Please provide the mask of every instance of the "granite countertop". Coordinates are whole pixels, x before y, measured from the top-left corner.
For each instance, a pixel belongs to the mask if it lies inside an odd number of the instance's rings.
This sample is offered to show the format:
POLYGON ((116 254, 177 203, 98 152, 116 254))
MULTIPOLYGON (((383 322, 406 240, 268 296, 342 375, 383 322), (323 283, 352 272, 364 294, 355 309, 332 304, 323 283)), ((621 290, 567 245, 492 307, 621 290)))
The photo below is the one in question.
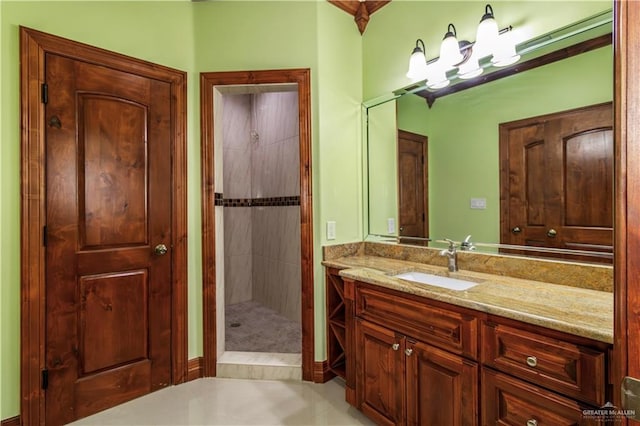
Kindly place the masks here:
POLYGON ((608 343, 613 343, 613 294, 609 292, 586 289, 542 282, 463 270, 451 273, 446 268, 424 264, 375 256, 359 255, 339 258, 322 262, 324 266, 341 269, 340 275, 352 279, 496 315, 608 343), (478 282, 476 286, 464 291, 458 291, 407 281, 392 276, 406 271, 418 271, 478 282))

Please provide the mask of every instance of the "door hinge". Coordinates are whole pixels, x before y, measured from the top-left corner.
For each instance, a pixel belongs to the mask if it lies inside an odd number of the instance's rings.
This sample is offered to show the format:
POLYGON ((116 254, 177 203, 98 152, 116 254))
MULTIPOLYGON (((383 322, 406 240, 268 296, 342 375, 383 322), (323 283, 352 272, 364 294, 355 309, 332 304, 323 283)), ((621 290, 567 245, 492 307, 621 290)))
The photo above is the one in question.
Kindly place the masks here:
POLYGON ((48 387, 48 383, 49 379, 48 376, 48 371, 47 369, 43 369, 41 373, 42 374, 41 381, 41 385, 43 390, 46 390, 48 387))
POLYGON ((43 83, 41 87, 41 95, 42 103, 47 104, 48 102, 48 85, 45 83, 43 83))
POLYGON ((421 156, 421 160, 423 166, 424 164, 424 156, 421 156))
POLYGON ((425 213, 422 213, 422 221, 424 222, 426 218, 425 217, 425 213))
POLYGON ((42 234, 43 242, 43 246, 46 247, 48 242, 47 226, 43 226, 42 234))

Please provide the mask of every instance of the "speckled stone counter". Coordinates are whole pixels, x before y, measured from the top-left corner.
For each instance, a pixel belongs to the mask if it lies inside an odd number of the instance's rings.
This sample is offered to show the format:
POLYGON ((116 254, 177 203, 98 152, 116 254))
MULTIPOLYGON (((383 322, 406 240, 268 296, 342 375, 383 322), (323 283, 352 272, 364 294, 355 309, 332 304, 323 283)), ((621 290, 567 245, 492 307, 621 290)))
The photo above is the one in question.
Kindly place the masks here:
POLYGON ((354 246, 346 250, 344 257, 335 257, 322 261, 325 266, 341 269, 340 275, 344 277, 492 314, 608 343, 613 343, 613 294, 608 292, 517 278, 463 270, 451 274, 445 267, 364 254, 354 246), (408 271, 418 271, 478 282, 476 286, 464 291, 456 291, 394 278, 393 275, 408 271))

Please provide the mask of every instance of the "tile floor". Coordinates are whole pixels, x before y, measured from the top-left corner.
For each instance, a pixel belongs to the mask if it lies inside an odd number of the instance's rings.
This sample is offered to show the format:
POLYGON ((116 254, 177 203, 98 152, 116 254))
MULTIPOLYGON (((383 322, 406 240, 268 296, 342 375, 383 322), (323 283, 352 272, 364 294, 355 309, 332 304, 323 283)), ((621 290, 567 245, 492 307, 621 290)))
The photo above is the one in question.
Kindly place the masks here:
POLYGON ((273 310, 254 301, 250 301, 225 306, 225 351, 263 352, 272 353, 301 353, 302 339, 301 324, 290 320, 273 310))
POLYGON ((321 425, 334 426, 373 425, 373 423, 344 401, 344 383, 339 379, 334 379, 324 384, 316 384, 298 381, 275 381, 211 378, 205 378, 161 390, 78 421, 72 425, 229 425, 321 425))

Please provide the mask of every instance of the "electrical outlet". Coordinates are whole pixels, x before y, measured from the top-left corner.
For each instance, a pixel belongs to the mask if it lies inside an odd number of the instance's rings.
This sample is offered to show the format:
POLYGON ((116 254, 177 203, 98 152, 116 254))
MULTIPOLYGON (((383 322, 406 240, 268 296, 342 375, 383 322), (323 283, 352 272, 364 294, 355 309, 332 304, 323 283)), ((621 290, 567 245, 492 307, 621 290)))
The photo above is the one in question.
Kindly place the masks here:
POLYGON ((326 236, 327 240, 335 240, 336 238, 336 222, 334 221, 327 221, 326 228, 326 236))

